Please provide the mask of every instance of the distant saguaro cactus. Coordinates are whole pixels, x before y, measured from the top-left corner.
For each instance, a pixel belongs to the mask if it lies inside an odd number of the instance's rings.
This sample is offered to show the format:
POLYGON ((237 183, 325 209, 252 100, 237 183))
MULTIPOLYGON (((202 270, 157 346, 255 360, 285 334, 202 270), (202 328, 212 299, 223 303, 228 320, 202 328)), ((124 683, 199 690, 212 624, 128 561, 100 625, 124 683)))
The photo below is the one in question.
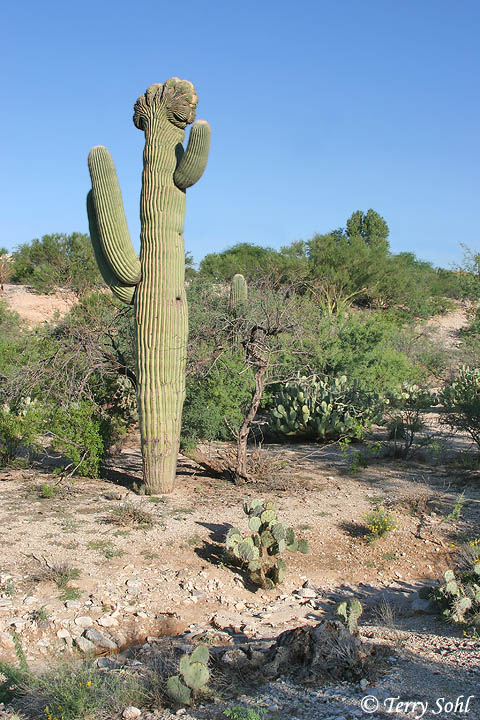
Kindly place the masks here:
POLYGON ((238 310, 241 306, 247 302, 248 296, 248 292, 247 283, 244 276, 241 274, 235 274, 232 278, 230 290, 230 306, 233 311, 238 310))
POLYGON ((210 141, 210 126, 205 120, 193 123, 186 150, 183 146, 186 126, 194 121, 198 99, 193 84, 188 81, 171 78, 164 84, 152 84, 135 104, 133 121, 136 127, 145 133, 140 211, 141 223, 141 251, 139 260, 130 241, 120 190, 112 158, 106 147, 98 146, 90 150, 89 161, 92 189, 86 199, 92 242, 100 271, 114 294, 124 302, 135 304, 137 334, 137 397, 140 425, 144 473, 144 490, 147 494, 171 492, 174 485, 179 444, 182 408, 185 395, 185 372, 188 320, 184 281, 185 254, 182 236, 185 212, 185 190, 199 180, 206 166, 210 141))

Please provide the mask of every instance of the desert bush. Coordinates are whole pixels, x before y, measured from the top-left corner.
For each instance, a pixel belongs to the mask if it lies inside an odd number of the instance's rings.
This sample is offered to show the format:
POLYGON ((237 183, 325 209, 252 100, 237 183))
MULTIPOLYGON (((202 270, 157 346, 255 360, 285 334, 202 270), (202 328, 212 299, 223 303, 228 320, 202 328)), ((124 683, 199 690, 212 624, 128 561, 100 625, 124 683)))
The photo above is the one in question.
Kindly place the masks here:
POLYGON ((469 434, 480 450, 480 368, 471 368, 463 366, 452 382, 444 387, 439 395, 439 399, 443 406, 445 413, 443 421, 456 431, 460 430, 469 434))
POLYGON ((13 254, 13 260, 12 265, 14 282, 28 284, 35 288, 38 292, 47 293, 53 292, 58 288, 67 288, 79 294, 83 293, 95 287, 103 285, 95 260, 91 243, 89 236, 80 233, 69 234, 51 234, 21 245, 13 254))
POLYGON ((22 445, 29 453, 38 446, 38 439, 44 426, 45 415, 44 410, 38 402, 28 397, 20 400, 16 405, 4 404, 0 409, 0 465, 8 464, 16 458, 22 445))
MULTIPOLYGON (((121 712, 125 707, 133 703, 142 705, 147 694, 139 679, 131 675, 103 671, 96 666, 93 660, 76 660, 61 663, 39 674, 35 674, 26 667, 17 667, 9 663, 0 662, 0 673, 6 677, 5 687, 3 697, 14 702, 16 708, 27 713, 29 717, 41 718, 45 720, 77 720, 81 718, 94 717, 99 713, 110 712, 121 712)), ((2 700, 2 685, 0 685, 0 700, 2 700)))
POLYGON ((254 499, 249 502, 245 501, 243 505, 244 512, 248 517, 248 525, 252 533, 244 536, 237 528, 231 528, 227 536, 226 543, 227 550, 246 568, 253 583, 267 589, 271 589, 283 581, 286 565, 285 560, 279 557, 285 550, 309 553, 308 541, 302 539, 298 539, 293 528, 284 523, 278 523, 274 503, 254 499))
POLYGON ((366 515, 364 520, 369 532, 365 537, 368 542, 373 543, 379 538, 384 536, 396 527, 395 521, 390 511, 381 505, 380 505, 366 515))
POLYGON ((238 351, 225 351, 211 366, 204 367, 187 376, 186 395, 182 418, 182 446, 195 444, 199 441, 224 440, 231 440, 242 423, 245 408, 251 397, 253 385, 253 374, 247 367, 238 351))
POLYGON ((394 442, 394 456, 407 457, 411 450, 415 437, 424 427, 424 414, 438 402, 436 394, 415 384, 403 383, 401 387, 387 395, 385 400, 386 404, 385 422, 389 431, 389 436, 394 442))
POLYGON ((382 404, 379 396, 375 393, 364 391, 357 381, 349 384, 345 375, 334 379, 314 377, 301 377, 278 388, 277 393, 265 408, 269 429, 277 435, 294 439, 305 438, 316 440, 344 437, 360 439, 368 426, 381 416, 382 404))
POLYGON ((94 405, 86 400, 78 403, 72 403, 67 409, 53 408, 50 415, 48 431, 52 438, 52 449, 61 452, 71 461, 68 468, 72 467, 75 474, 91 477, 98 477, 101 463, 105 453, 105 449, 108 444, 109 429, 109 421, 99 416, 94 405))

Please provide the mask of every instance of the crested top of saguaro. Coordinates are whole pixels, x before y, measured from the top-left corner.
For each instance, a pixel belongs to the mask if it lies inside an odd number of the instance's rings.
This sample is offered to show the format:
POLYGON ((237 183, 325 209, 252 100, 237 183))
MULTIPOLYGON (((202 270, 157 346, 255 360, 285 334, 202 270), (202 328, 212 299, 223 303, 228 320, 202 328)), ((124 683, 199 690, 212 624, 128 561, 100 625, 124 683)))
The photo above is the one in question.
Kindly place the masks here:
POLYGON ((168 80, 163 84, 159 83, 149 86, 143 95, 139 97, 135 104, 133 120, 136 127, 145 132, 152 121, 164 118, 177 128, 183 129, 195 120, 196 108, 198 101, 194 86, 191 82, 174 77, 168 80))

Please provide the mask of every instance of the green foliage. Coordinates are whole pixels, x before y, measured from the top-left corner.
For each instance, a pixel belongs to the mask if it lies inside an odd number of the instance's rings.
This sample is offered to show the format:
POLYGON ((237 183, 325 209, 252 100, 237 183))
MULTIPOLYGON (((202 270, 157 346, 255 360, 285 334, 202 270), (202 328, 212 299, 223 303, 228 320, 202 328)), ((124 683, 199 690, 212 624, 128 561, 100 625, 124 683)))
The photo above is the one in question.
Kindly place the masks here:
POLYGON ((94 405, 86 400, 78 403, 72 403, 67 410, 56 408, 52 410, 49 429, 53 439, 52 448, 62 453, 69 458, 76 474, 91 477, 98 477, 102 460, 104 455, 109 428, 107 423, 99 417, 94 405))
POLYGON ((406 328, 393 314, 376 311, 363 311, 353 310, 347 315, 323 315, 311 300, 304 300, 301 312, 301 319, 303 330, 303 368, 307 363, 315 374, 332 376, 345 375, 351 380, 359 380, 364 388, 370 388, 381 394, 394 389, 406 381, 420 383, 425 380, 426 374, 423 357, 419 357, 414 342, 405 347, 406 328))
POLYGON ((7 703, 22 692, 25 686, 35 684, 35 677, 28 666, 20 640, 17 634, 13 631, 12 635, 18 666, 0 660, 0 679, 2 675, 6 679, 0 681, 0 703, 7 703))
POLYGON ((222 252, 207 254, 200 263, 199 270, 199 275, 204 278, 208 278, 214 282, 229 283, 236 273, 242 274, 247 281, 257 280, 262 277, 272 274, 288 279, 292 279, 298 275, 302 265, 306 268, 306 263, 291 253, 279 252, 271 248, 259 246, 247 243, 240 243, 222 252))
POLYGON ((221 355, 212 367, 200 368, 198 372, 189 374, 187 378, 186 395, 182 419, 182 445, 187 446, 202 440, 226 440, 232 438, 232 431, 237 431, 244 417, 244 410, 251 397, 253 386, 252 372, 247 368, 239 352, 229 351, 221 355))
POLYGON ((5 333, 0 333, 0 373, 5 377, 0 389, 0 403, 4 406, 0 413, 0 453, 12 456, 21 444, 26 445, 40 434, 51 438, 55 449, 67 456, 78 474, 97 475, 105 450, 137 419, 133 384, 134 374, 132 315, 131 309, 120 310, 117 303, 107 294, 99 292, 84 296, 60 322, 43 325, 30 331, 24 327, 16 325, 15 316, 0 306, 0 331, 5 325, 5 333), (22 414, 25 396, 33 399, 27 414, 22 414))
POLYGON ((464 504, 465 504, 465 494, 463 490, 462 492, 457 495, 454 506, 452 510, 446 517, 447 519, 454 520, 460 520, 464 504))
POLYGON ((271 589, 282 582, 286 568, 286 561, 279 557, 286 549, 293 552, 298 551, 305 554, 309 552, 309 546, 307 541, 303 539, 298 539, 293 528, 284 523, 278 522, 274 503, 254 499, 249 502, 245 501, 243 505, 244 512, 248 517, 248 527, 253 532, 249 535, 244 535, 235 528, 231 528, 226 538, 226 549, 248 570, 250 578, 254 584, 266 589, 271 589))
POLYGON ((480 630, 480 559, 477 552, 471 552, 467 557, 467 561, 463 567, 458 567, 454 570, 450 569, 445 572, 442 583, 432 591, 432 597, 437 604, 439 610, 444 617, 456 623, 471 625, 475 630, 480 630))
POLYGON ((370 543, 374 543, 379 538, 384 536, 389 532, 396 528, 396 524, 394 518, 388 509, 380 505, 366 515, 364 519, 365 524, 369 530, 369 534, 365 537, 370 543))
POLYGON ((338 616, 340 616, 351 634, 356 635, 358 634, 358 620, 363 612, 363 608, 361 602, 355 598, 351 600, 341 602, 337 607, 336 612, 338 616))
POLYGON ((255 708, 239 705, 235 705, 223 711, 223 715, 231 720, 267 720, 267 711, 263 708, 255 708))
POLYGON ((334 379, 314 377, 301 377, 296 381, 288 382, 278 389, 277 393, 267 405, 266 410, 269 430, 282 437, 321 440, 332 438, 347 437, 360 439, 366 427, 379 418, 382 411, 380 397, 374 393, 364 391, 356 381, 349 384, 345 375, 334 379))
POLYGON ((443 406, 445 413, 443 421, 454 430, 467 432, 480 450, 480 368, 471 368, 463 366, 460 370, 455 379, 444 387, 440 394, 439 399, 443 406))
POLYGON ((179 705, 190 705, 192 701, 198 694, 206 691, 206 685, 209 679, 210 675, 208 668, 209 656, 209 648, 205 645, 198 645, 190 655, 186 654, 181 657, 179 665, 179 675, 169 677, 167 681, 167 693, 174 702, 179 705))
POLYGON ((81 233, 73 233, 69 235, 63 234, 44 235, 41 239, 35 239, 30 243, 22 244, 13 254, 13 278, 14 282, 30 285, 39 292, 46 293, 54 292, 58 288, 67 288, 79 294, 103 284, 96 263, 89 236, 81 233))
POLYGON ((21 400, 15 405, 4 404, 0 409, 0 464, 4 465, 13 461, 16 457, 21 446, 25 447, 29 452, 38 446, 38 438, 44 426, 44 410, 37 401, 28 397, 21 400))
POLYGON ((394 439, 394 448, 395 456, 407 457, 412 447, 416 434, 424 428, 423 415, 438 402, 436 394, 415 384, 403 383, 401 387, 387 394, 385 419, 390 435, 390 439, 394 439))

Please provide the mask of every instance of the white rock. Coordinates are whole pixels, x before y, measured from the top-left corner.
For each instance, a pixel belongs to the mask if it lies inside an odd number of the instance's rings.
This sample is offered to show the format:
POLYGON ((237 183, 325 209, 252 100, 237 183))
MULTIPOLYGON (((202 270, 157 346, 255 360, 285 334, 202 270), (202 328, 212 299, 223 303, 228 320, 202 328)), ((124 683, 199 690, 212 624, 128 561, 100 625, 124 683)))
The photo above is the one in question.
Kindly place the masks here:
POLYGON ((80 616, 74 619, 75 624, 83 628, 88 628, 94 625, 92 618, 88 616, 80 616))
POLYGON ((307 598, 316 598, 317 594, 315 590, 311 588, 307 587, 301 587, 297 592, 297 593, 300 597, 307 598))
POLYGON ((116 645, 113 641, 106 637, 101 633, 94 629, 91 628, 86 630, 85 637, 97 646, 108 649, 116 649, 116 645))
POLYGON ((95 645, 85 637, 81 636, 82 637, 75 638, 75 644, 82 652, 87 653, 91 652, 95 649, 95 645))
POLYGON ((111 627, 118 626, 118 622, 114 617, 110 616, 103 616, 97 620, 98 624, 103 627, 111 627))
POLYGON ((141 716, 141 710, 133 706, 129 706, 123 711, 122 716, 125 720, 133 720, 141 716))
POLYGON ((58 638, 63 639, 70 637, 70 634, 68 630, 64 628, 62 628, 58 630, 56 634, 58 638))

